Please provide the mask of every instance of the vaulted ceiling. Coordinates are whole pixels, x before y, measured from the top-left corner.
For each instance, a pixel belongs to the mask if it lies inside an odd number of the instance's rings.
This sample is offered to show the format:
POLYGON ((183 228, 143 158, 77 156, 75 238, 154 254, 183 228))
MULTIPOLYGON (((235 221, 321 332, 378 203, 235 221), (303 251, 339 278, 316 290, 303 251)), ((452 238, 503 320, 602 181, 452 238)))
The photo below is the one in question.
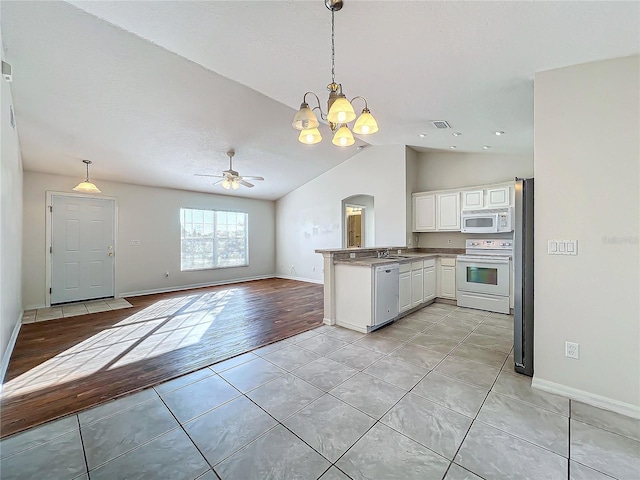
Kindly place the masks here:
MULTIPOLYGON (((330 81, 330 13, 321 1, 127 1, 32 2, 3 0, 0 8, 5 60, 15 68, 12 91, 25 169, 83 177, 82 158, 93 159, 92 178, 275 200, 357 153, 355 146, 344 149, 333 146, 328 126, 321 127, 324 142, 313 146, 300 145, 290 123, 306 91, 313 90, 326 102, 326 86, 330 81), (228 167, 227 149, 236 148, 235 169, 246 175, 263 175, 266 179, 254 188, 228 192, 194 173, 216 174, 228 167)), ((640 4, 636 2, 393 2, 348 0, 336 17, 336 76, 348 97, 364 95, 381 128, 379 134, 359 139, 356 144, 405 144, 421 149, 447 150, 454 144, 457 152, 533 153, 533 80, 535 72, 603 59, 636 54, 640 51, 640 4), (437 131, 429 122, 446 119, 453 129, 437 131), (499 137, 492 134, 498 129, 507 133, 499 137)))

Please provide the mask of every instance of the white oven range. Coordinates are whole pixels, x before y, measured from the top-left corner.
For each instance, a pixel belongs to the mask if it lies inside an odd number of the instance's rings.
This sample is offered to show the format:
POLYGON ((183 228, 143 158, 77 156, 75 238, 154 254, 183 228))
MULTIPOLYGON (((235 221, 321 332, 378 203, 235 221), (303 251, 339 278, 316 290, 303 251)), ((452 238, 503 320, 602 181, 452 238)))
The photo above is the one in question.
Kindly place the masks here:
POLYGON ((513 253, 513 241, 509 239, 466 239, 466 254, 458 256, 456 264, 457 304, 459 306, 484 310, 501 313, 510 313, 511 264, 513 253))

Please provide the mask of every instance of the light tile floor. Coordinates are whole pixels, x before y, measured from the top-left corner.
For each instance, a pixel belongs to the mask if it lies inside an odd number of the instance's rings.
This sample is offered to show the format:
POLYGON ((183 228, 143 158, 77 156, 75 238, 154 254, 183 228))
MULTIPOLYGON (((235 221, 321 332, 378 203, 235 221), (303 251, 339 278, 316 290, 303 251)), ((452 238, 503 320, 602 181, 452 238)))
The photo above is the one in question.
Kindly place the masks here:
POLYGON ((26 310, 23 312, 22 323, 25 324, 70 317, 94 313, 133 307, 125 298, 110 298, 85 302, 78 302, 31 310, 26 310))
POLYGON ((2 479, 184 479, 188 480, 343 479, 495 479, 636 480, 640 478, 640 421, 530 388, 530 378, 515 374, 511 352, 512 317, 437 304, 423 309, 375 333, 364 335, 337 327, 323 326, 143 391, 4 439, 0 443, 2 479))

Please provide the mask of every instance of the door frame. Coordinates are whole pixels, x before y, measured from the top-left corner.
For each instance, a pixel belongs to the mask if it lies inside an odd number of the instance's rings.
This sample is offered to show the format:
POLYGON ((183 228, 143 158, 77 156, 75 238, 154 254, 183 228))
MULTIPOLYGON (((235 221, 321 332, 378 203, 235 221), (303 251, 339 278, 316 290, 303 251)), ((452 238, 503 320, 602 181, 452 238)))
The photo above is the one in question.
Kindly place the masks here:
POLYGON ((45 214, 45 243, 44 247, 45 251, 45 307, 51 307, 51 295, 50 290, 52 287, 52 256, 50 248, 52 244, 52 196, 59 196, 91 198, 106 200, 110 200, 114 202, 114 249, 116 258, 114 260, 113 264, 114 298, 118 297, 116 269, 118 250, 118 205, 116 197, 101 195, 93 195, 81 193, 76 193, 52 191, 46 191, 45 214))

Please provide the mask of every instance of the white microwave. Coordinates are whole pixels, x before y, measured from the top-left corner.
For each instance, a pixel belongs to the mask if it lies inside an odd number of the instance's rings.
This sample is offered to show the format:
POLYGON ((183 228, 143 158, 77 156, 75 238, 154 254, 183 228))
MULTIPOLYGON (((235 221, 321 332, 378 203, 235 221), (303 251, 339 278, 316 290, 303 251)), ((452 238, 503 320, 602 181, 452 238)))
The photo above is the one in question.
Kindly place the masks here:
POLYGON ((506 208, 468 211, 461 212, 461 232, 468 233, 495 233, 510 232, 513 230, 512 225, 512 210, 510 206, 506 208))

